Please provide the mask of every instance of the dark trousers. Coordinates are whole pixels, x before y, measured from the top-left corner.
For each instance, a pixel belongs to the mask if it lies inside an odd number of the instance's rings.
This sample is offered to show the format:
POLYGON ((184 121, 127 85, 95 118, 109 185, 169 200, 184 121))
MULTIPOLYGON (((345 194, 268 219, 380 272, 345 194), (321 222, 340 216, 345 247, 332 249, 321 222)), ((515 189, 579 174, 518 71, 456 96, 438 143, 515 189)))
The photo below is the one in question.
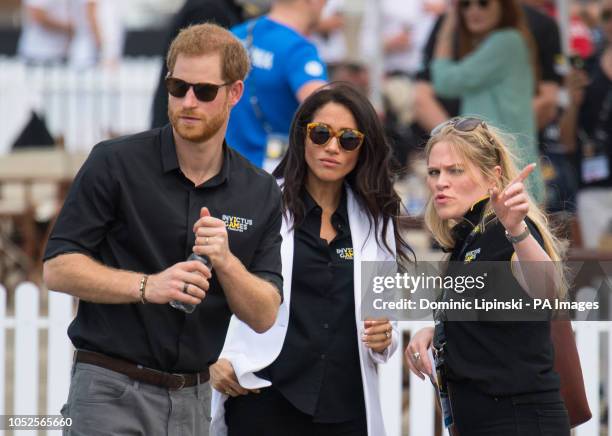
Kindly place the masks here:
POLYGON ((449 388, 455 425, 460 436, 570 436, 569 420, 567 411, 558 391, 535 393, 503 397, 495 397, 484 394, 476 390, 467 383, 451 383, 449 388))
POLYGON ((71 426, 64 428, 63 436, 85 436, 132 435, 161 436, 175 435, 190 436, 209 436, 211 389, 208 383, 173 391, 168 389, 136 381, 124 375, 108 369, 84 363, 74 363, 68 400, 61 411, 62 417, 71 419, 71 426))
POLYGON ((262 389, 259 394, 250 394, 228 399, 225 404, 225 417, 228 428, 228 436, 367 436, 367 425, 365 416, 359 418, 352 421, 337 423, 321 423, 313 422, 313 416, 303 413, 292 405, 280 392, 273 388, 262 389))

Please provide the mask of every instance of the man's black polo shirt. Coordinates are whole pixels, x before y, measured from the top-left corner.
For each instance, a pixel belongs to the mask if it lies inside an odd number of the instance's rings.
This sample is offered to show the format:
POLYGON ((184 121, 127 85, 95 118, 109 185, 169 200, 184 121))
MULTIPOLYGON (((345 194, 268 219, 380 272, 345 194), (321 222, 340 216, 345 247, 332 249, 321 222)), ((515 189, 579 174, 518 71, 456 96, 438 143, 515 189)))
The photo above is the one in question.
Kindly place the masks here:
MULTIPOLYGON (((449 381, 470 383, 479 391, 492 396, 514 395, 559 389, 559 378, 553 369, 553 349, 550 333, 550 323, 546 321, 482 321, 483 318, 496 319, 480 310, 475 321, 449 321, 444 323, 447 343, 447 360, 449 368, 449 381)), ((451 275, 482 273, 487 273, 486 285, 483 290, 474 291, 466 290, 461 296, 467 299, 477 296, 491 301, 495 298, 504 299, 509 291, 516 296, 521 295, 526 301, 530 298, 511 273, 511 261, 515 247, 506 239, 503 225, 494 215, 483 218, 484 209, 489 202, 488 198, 475 204, 453 229, 455 247, 450 256, 449 270, 451 275), (481 222, 487 223, 475 233, 471 232, 481 222)), ((534 238, 543 246, 542 236, 533 222, 527 217, 526 222, 534 238)))
MULTIPOLYGON (((212 216, 225 220, 228 233, 230 250, 250 272, 271 282, 280 290, 282 286, 280 250, 281 238, 280 191, 273 177, 252 165, 243 157, 224 144, 222 171, 198 188, 182 174, 179 167, 171 125, 163 128, 97 144, 76 177, 46 247, 45 260, 64 253, 76 252, 85 254, 110 267, 150 274, 154 274, 188 258, 194 244, 193 224, 198 219, 201 207, 208 207, 212 216)), ((145 366, 171 372, 197 372, 215 362, 222 348, 231 314, 224 294, 213 271, 210 289, 205 298, 192 314, 186 314, 165 304, 98 304, 80 301, 76 318, 69 327, 68 333, 75 347, 99 352, 129 360, 145 366)))
POLYGON ((305 190, 302 195, 305 206, 304 222, 295 229, 290 318, 287 334, 281 353, 274 363, 262 372, 262 376, 271 380, 273 385, 298 409, 312 416, 315 422, 342 422, 365 416, 365 410, 356 327, 354 293, 353 264, 353 247, 347 212, 347 197, 344 191, 339 207, 332 216, 332 224, 337 232, 336 238, 329 243, 320 237, 322 210, 305 190))

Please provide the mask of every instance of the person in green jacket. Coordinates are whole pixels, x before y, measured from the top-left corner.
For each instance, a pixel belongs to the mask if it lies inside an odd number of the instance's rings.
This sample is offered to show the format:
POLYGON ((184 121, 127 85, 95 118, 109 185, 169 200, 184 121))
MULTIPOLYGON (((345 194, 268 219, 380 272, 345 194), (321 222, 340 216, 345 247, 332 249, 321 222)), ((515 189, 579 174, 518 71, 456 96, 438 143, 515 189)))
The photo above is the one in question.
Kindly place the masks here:
MULTIPOLYGON (((447 14, 437 38, 433 63, 431 67, 433 86, 438 94, 445 97, 461 98, 460 115, 465 116, 471 115, 480 117, 512 134, 515 138, 511 151, 515 158, 515 164, 521 168, 530 163, 538 160, 537 131, 532 101, 536 87, 536 68, 534 44, 518 0, 458 0, 455 9, 447 14), (459 30, 459 60, 452 59, 454 33, 459 30)), ((543 181, 540 173, 537 169, 527 187, 533 198, 540 203, 544 201, 545 194, 543 181)))

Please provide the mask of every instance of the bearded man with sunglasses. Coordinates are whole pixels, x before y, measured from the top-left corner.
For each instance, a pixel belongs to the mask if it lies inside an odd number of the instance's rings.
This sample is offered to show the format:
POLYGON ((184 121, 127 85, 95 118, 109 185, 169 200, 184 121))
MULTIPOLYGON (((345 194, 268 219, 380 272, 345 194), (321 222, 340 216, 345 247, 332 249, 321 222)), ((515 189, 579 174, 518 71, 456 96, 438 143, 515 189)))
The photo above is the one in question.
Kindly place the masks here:
POLYGON ((49 288, 80 298, 77 315, 67 331, 76 350, 69 396, 61 414, 72 419, 69 435, 145 434, 150 435, 207 435, 210 418, 209 368, 221 351, 232 314, 255 331, 264 332, 274 323, 281 299, 282 282, 280 252, 280 192, 274 179, 229 148, 224 140, 230 110, 241 97, 250 62, 242 45, 231 33, 216 25, 205 24, 184 28, 171 45, 168 58, 169 126, 97 144, 77 176, 50 237, 45 253, 44 278, 49 288), (189 315, 168 305, 172 300, 197 306, 189 315), (193 252, 208 258, 211 268, 196 260, 184 261, 193 252))

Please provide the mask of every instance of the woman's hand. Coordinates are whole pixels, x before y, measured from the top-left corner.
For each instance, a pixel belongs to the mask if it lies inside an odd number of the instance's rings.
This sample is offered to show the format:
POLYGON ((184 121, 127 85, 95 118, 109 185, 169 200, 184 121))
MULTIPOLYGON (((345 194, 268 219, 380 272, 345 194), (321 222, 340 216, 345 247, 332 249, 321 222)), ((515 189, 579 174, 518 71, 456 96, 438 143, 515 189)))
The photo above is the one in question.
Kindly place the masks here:
POLYGON ((231 364, 227 359, 219 359, 216 363, 210 366, 210 383, 213 388, 219 392, 224 393, 229 396, 236 397, 240 395, 246 395, 250 392, 259 393, 259 390, 248 390, 240 386, 235 373, 231 364))
POLYGON ((492 205, 497 217, 510 235, 515 236, 523 232, 524 228, 523 222, 529 211, 528 195, 525 190, 524 181, 536 167, 536 163, 531 163, 524 168, 515 179, 511 181, 507 187, 500 194, 498 189, 494 188, 490 190, 492 205))
POLYGON ((436 43, 434 53, 434 57, 437 59, 451 59, 453 52, 453 41, 456 33, 457 25, 457 12, 456 8, 450 8, 446 14, 439 31, 436 39, 436 43))
POLYGON ((384 53, 395 53, 402 52, 410 48, 412 41, 411 34, 406 30, 401 30, 384 41, 384 53))
POLYGON ((438 37, 450 38, 451 39, 453 38, 457 29, 458 15, 459 11, 456 5, 452 5, 454 6, 449 7, 445 15, 439 32, 438 37))
POLYGON ((367 347, 378 353, 383 353, 391 343, 392 331, 392 327, 388 319, 383 319, 376 320, 369 320, 364 321, 365 330, 362 339, 366 347, 367 347))
POLYGON ((420 378, 425 379, 424 375, 432 376, 432 364, 428 356, 428 350, 432 344, 434 332, 434 327, 427 327, 420 330, 415 334, 412 337, 405 351, 405 357, 411 371, 420 378))
POLYGON ((571 104, 576 107, 580 107, 584 99, 585 88, 589 85, 589 78, 586 72, 582 69, 572 68, 566 76, 565 79, 565 86, 568 91, 570 99, 571 104))
POLYGON ((335 13, 335 14, 322 18, 318 22, 316 31, 324 35, 328 35, 336 30, 340 30, 344 27, 345 23, 342 13, 335 13))

